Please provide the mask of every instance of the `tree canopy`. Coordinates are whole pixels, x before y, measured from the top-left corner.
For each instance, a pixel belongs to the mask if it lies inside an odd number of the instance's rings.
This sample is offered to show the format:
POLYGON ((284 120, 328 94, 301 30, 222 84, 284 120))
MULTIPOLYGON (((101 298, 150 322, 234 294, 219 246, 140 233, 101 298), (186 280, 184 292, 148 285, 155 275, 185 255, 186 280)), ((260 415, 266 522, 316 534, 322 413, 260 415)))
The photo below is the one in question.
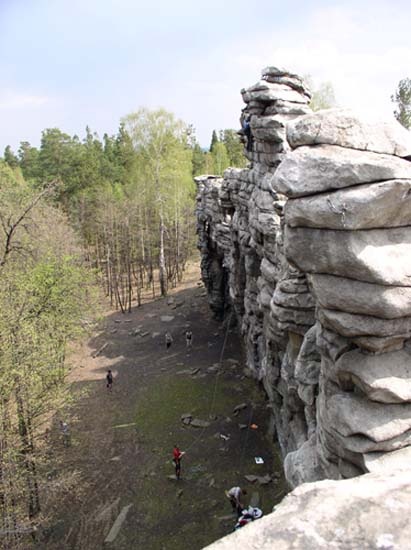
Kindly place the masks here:
POLYGON ((81 332, 96 307, 95 292, 98 282, 114 308, 126 313, 134 302, 140 306, 143 288, 163 295, 182 278, 188 257, 195 249, 195 188, 193 176, 204 172, 220 174, 230 165, 245 166, 243 147, 235 130, 213 131, 211 151, 202 149, 196 139, 194 129, 165 110, 140 109, 123 118, 115 135, 104 134, 102 139, 87 126, 83 138, 69 135, 58 128, 45 128, 38 148, 23 140, 16 155, 8 145, 0 162, 0 419, 0 484, 1 530, 5 531, 7 548, 22 547, 20 534, 33 526, 41 510, 37 463, 42 460, 42 450, 37 441, 41 423, 48 414, 66 403, 67 346, 81 332))
POLYGON ((314 111, 336 107, 337 103, 335 95, 334 88, 331 82, 327 81, 321 82, 318 85, 314 83, 314 81, 311 75, 305 75, 304 79, 311 91, 311 100, 309 104, 310 108, 314 111))

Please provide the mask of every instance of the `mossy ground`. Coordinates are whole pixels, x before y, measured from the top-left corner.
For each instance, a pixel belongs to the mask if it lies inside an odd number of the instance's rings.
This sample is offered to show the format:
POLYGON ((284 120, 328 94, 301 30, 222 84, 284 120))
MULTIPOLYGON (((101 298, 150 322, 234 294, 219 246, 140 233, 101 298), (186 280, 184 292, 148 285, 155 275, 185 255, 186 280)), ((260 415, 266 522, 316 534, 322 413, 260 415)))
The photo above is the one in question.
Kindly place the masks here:
POLYGON ((270 512, 273 505, 273 490, 282 493, 281 483, 267 487, 255 487, 247 483, 243 476, 247 474, 262 475, 279 471, 279 464, 274 449, 270 449, 264 435, 266 426, 264 397, 254 382, 243 377, 241 365, 231 366, 224 363, 218 372, 194 379, 188 374, 165 374, 147 391, 137 405, 136 420, 139 441, 151 452, 151 457, 139 472, 143 475, 142 500, 138 499, 137 507, 144 511, 144 527, 136 540, 151 548, 173 550, 181 547, 182 540, 191 548, 200 548, 229 532, 234 526, 235 518, 224 520, 220 518, 230 515, 230 506, 223 491, 238 483, 248 490, 247 503, 255 490, 259 492, 262 507, 265 512, 270 512), (174 473, 171 453, 174 443, 187 452, 182 461, 182 480, 176 482, 167 478, 174 473), (183 424, 180 417, 184 413, 191 413, 194 417, 210 421, 208 428, 194 428, 183 424), (248 406, 237 415, 233 416, 234 407, 245 401, 248 406), (257 430, 239 428, 239 423, 259 425, 257 430), (257 465, 253 457, 264 455, 264 465, 257 465), (223 439, 220 434, 227 436, 228 440, 223 439), (143 529, 147 536, 141 537, 143 529))

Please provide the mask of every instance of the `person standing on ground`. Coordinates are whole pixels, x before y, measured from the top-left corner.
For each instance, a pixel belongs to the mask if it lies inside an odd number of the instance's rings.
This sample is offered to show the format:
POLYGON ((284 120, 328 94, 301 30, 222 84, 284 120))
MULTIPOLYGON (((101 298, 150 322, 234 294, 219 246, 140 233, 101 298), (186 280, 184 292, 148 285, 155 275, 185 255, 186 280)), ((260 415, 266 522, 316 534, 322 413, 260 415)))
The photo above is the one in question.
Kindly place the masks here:
POLYGON ((173 460, 175 467, 176 479, 178 480, 180 479, 181 471, 181 459, 185 452, 181 451, 180 450, 176 444, 173 449, 173 460))
POLYGON ((225 492, 226 495, 229 499, 232 506, 232 510, 236 512, 238 517, 240 516, 244 507, 243 506, 241 502, 241 495, 246 495, 247 491, 243 489, 242 489, 238 486, 234 487, 233 486, 230 490, 225 492))
POLYGON ((192 332, 191 330, 187 330, 185 334, 186 338, 186 347, 188 350, 191 349, 192 345, 192 332))
POLYGON ((68 424, 64 421, 60 420, 60 428, 62 436, 63 444, 66 447, 70 446, 70 432, 68 424))
POLYGON ((112 390, 113 382, 113 378, 112 371, 109 369, 106 376, 106 383, 107 389, 110 393, 112 390))
POLYGON ((168 330, 165 335, 165 339, 166 347, 167 351, 169 349, 173 341, 173 339, 171 334, 168 330))

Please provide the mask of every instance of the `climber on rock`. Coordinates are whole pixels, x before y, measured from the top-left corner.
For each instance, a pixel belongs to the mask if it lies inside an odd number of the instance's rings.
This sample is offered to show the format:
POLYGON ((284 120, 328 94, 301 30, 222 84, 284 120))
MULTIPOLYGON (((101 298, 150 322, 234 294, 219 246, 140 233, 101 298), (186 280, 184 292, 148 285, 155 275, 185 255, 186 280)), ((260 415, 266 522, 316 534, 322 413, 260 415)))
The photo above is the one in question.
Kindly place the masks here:
POLYGON ((252 150, 253 142, 253 138, 250 123, 250 116, 246 115, 243 120, 242 122, 242 126, 245 137, 246 135, 247 141, 246 150, 249 152, 253 151, 252 150))

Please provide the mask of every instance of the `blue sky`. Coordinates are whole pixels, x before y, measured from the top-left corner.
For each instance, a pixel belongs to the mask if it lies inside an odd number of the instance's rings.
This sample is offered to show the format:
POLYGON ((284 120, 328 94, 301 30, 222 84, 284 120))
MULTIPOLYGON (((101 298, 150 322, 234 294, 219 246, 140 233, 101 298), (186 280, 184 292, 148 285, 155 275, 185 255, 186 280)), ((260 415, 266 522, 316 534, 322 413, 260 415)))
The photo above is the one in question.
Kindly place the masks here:
POLYGON ((210 0, 201 3, 194 0, 144 0, 0 0, 0 154, 8 143, 17 151, 20 141, 26 140, 38 146, 42 129, 53 127, 83 137, 86 124, 99 133, 115 133, 121 117, 143 106, 151 108, 164 107, 195 127, 201 144, 207 147, 213 129, 237 127, 242 104, 240 89, 257 82, 262 68, 268 65, 283 66, 302 75, 310 74, 315 82, 332 81, 339 104, 390 118, 393 108, 390 98, 401 78, 411 77, 411 2, 400 0, 338 2, 275 0, 210 0))

